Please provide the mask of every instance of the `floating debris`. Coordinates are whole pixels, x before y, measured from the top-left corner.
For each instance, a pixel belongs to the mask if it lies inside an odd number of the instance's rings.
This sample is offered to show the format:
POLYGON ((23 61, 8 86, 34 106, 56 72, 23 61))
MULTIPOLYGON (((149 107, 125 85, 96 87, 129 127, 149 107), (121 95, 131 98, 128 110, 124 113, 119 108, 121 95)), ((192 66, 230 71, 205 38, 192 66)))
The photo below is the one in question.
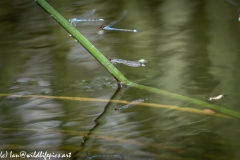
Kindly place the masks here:
POLYGON ((95 78, 91 80, 77 80, 70 85, 70 88, 74 88, 79 90, 90 91, 94 91, 103 89, 108 88, 114 88, 114 89, 118 88, 118 85, 115 79, 113 78, 102 77, 98 77, 96 78, 95 78))
POLYGON ((226 97, 226 95, 220 94, 221 95, 217 95, 212 97, 202 97, 205 99, 209 101, 213 100, 217 100, 222 99, 225 97, 226 97))

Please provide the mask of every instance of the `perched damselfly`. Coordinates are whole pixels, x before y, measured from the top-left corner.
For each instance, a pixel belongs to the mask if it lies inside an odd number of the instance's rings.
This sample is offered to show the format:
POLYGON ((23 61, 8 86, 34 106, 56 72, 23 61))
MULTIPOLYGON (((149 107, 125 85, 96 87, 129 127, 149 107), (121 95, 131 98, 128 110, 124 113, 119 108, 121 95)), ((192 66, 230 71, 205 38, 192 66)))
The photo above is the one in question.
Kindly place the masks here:
POLYGON ((124 29, 112 28, 110 28, 114 25, 124 17, 127 13, 127 11, 125 10, 113 21, 109 23, 111 24, 105 25, 101 25, 100 28, 104 30, 111 30, 120 31, 133 32, 137 32, 137 30, 135 29, 124 29))
POLYGON ((83 22, 96 21, 101 22, 105 20, 103 19, 87 19, 85 18, 91 15, 94 14, 95 10, 96 11, 95 7, 94 9, 92 9, 83 14, 76 18, 69 19, 69 22, 70 24, 75 26, 76 28, 76 23, 79 22, 83 22))

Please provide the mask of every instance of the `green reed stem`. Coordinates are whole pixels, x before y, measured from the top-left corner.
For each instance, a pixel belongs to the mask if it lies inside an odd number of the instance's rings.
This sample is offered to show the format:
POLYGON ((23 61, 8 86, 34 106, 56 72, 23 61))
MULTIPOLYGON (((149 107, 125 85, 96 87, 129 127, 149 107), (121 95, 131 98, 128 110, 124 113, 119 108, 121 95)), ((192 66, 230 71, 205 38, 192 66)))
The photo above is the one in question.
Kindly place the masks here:
POLYGON ((44 0, 35 0, 37 4, 41 7, 55 19, 68 33, 72 35, 72 37, 76 39, 93 57, 118 81, 130 86, 131 87, 133 87, 162 95, 171 97, 177 99, 195 104, 196 104, 205 108, 209 108, 213 110, 232 117, 239 118, 240 120, 240 113, 235 111, 230 110, 219 106, 215 105, 202 101, 196 99, 190 98, 176 94, 165 91, 159 89, 141 85, 134 83, 133 83, 126 78, 119 70, 110 63, 102 53, 95 48, 93 44, 92 44, 78 31, 72 26, 70 24, 67 20, 63 17, 53 8, 44 0))

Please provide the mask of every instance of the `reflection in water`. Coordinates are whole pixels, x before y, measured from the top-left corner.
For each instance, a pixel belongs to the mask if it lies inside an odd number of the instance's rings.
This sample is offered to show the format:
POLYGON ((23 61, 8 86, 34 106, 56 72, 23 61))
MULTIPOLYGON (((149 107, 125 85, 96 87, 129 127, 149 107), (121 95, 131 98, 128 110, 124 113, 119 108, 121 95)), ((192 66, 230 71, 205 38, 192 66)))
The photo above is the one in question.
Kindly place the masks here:
POLYGON ((121 105, 117 104, 115 108, 115 110, 119 110, 126 109, 130 107, 134 106, 140 103, 142 103, 146 100, 148 100, 148 98, 144 99, 138 99, 131 102, 125 105, 121 105))
MULTIPOLYGON (((103 126, 107 123, 106 119, 109 114, 111 113, 114 108, 115 104, 117 104, 117 102, 109 102, 106 106, 104 111, 98 118, 94 120, 96 124, 89 132, 84 138, 81 145, 81 149, 75 153, 73 157, 76 159, 77 158, 83 158, 84 152, 87 152, 90 148, 97 134, 101 128, 103 126)), ((111 100, 120 100, 124 93, 127 89, 128 88, 118 88, 118 89, 112 97, 111 100)))
MULTIPOLYGON (((1 1, 0 22, 1 26, 0 55, 0 93, 18 94, 20 97, 0 97, 0 126, 13 129, 9 130, 0 129, 0 149, 5 150, 25 149, 30 150, 41 149, 67 153, 79 151, 79 143, 83 158, 89 150, 92 156, 101 154, 121 154, 126 159, 132 160, 147 159, 189 159, 222 160, 239 159, 239 122, 235 120, 163 108, 143 107, 133 107, 122 112, 111 112, 115 104, 107 104, 96 102, 84 102, 55 99, 27 98, 21 96, 30 94, 43 95, 101 98, 110 99, 117 87, 116 82, 85 49, 76 42, 48 15, 37 5, 26 0, 1 1), (104 123, 99 122, 100 118, 104 118, 104 123), (80 144, 83 138, 85 143, 80 144)), ((152 62, 144 67, 137 68, 121 65, 117 66, 129 80, 175 93, 199 99, 206 95, 213 95, 221 93, 228 94, 228 99, 210 102, 220 106, 234 110, 240 111, 239 104, 240 85, 237 83, 239 79, 240 36, 239 23, 235 20, 236 14, 233 6, 226 1, 191 1, 187 0, 137 1, 133 0, 129 1, 102 1, 52 0, 48 2, 67 19, 71 18, 86 12, 93 8, 97 8, 96 17, 103 17, 106 22, 112 21, 124 10, 128 10, 128 14, 116 26, 120 28, 136 28, 139 32, 132 34, 125 32, 110 32, 98 37, 99 22, 80 23, 76 28, 97 48, 107 57, 117 57, 121 59, 138 59, 143 58, 152 62)), ((154 103, 182 106, 183 102, 130 88, 123 94, 121 99, 131 100, 146 96, 154 103)), ((187 106, 199 109, 199 105, 194 107, 191 103, 187 106)))
POLYGON ((132 61, 120 59, 114 58, 109 57, 108 59, 112 64, 116 65, 117 63, 122 64, 124 64, 128 66, 135 67, 145 66, 145 60, 142 59, 137 61, 132 61))

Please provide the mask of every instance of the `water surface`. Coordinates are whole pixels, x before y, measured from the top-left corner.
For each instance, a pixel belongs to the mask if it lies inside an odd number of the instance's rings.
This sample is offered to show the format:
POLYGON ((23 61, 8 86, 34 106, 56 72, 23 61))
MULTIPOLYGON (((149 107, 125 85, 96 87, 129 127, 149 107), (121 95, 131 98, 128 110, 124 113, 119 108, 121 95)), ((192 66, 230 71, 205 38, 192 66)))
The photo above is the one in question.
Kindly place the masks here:
MULTIPOLYGON (((117 91, 117 83, 113 77, 80 45, 53 19, 33 1, 21 0, 1 1, 0 23, 0 93, 19 95, 19 97, 9 96, 0 96, 0 135, 1 139, 0 146, 1 151, 33 151, 38 150, 59 153, 70 153, 81 160, 86 155, 112 156, 116 154, 123 156, 125 160, 148 160, 152 159, 181 160, 231 160, 238 160, 240 156, 239 120, 219 117, 203 114, 138 105, 122 110, 114 111, 114 105, 106 101, 114 98, 129 101, 148 97, 147 103, 151 103, 180 106, 203 110, 201 106, 190 104, 171 98, 132 88, 117 91), (40 95, 62 97, 81 97, 105 99, 104 103, 94 100, 87 102, 83 99, 73 100, 32 97, 28 98, 20 97, 24 95, 40 95)), ((196 1, 180 0, 139 1, 133 0, 110 1, 90 0, 76 1, 50 0, 50 4, 67 19, 75 17, 93 8, 97 10, 92 18, 105 18, 105 23, 95 22, 78 23, 77 29, 100 51, 107 57, 113 57, 130 60, 148 59, 149 63, 145 67, 133 68, 119 64, 117 68, 131 81, 201 100, 205 96, 210 96, 218 94, 227 94, 226 98, 218 101, 210 102, 225 108, 240 112, 240 103, 239 99, 240 89, 240 24, 238 20, 237 7, 226 1, 200 0, 196 1), (124 10, 128 10, 128 15, 115 25, 116 28, 138 29, 138 33, 110 31, 101 36, 97 34, 100 25, 108 24, 124 10)))

